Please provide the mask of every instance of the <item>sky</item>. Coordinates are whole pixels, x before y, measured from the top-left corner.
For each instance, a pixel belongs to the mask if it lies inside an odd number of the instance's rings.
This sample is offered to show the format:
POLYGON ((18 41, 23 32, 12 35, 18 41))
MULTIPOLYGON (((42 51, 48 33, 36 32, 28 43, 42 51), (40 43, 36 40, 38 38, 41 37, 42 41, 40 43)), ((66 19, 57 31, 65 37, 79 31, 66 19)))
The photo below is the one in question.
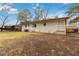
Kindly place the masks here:
MULTIPOLYGON (((10 15, 8 18, 9 21, 5 24, 12 24, 12 25, 16 23, 17 17, 18 12, 22 9, 27 9, 31 12, 33 16, 35 15, 34 10, 35 6, 38 5, 38 4, 34 3, 4 3, 0 4, 0 15, 2 15, 7 16, 9 13, 10 15)), ((45 13, 46 11, 50 6, 50 8, 48 13, 48 17, 59 16, 60 17, 64 17, 68 15, 64 12, 67 12, 68 8, 71 6, 77 5, 75 3, 71 3, 67 4, 63 3, 39 3, 40 6, 44 9, 45 13)), ((0 25, 2 23, 0 19, 0 25)), ((1 20, 1 16, 0 17, 1 20)))

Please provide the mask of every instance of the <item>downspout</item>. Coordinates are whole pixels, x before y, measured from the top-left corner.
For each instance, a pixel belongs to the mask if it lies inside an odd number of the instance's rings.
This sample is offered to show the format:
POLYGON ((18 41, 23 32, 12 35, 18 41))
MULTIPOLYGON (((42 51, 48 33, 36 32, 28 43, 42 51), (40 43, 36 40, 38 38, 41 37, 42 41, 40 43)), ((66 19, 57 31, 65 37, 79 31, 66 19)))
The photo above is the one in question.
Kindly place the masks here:
POLYGON ((67 36, 67 31, 66 33, 67 29, 66 27, 67 23, 67 20, 65 18, 65 32, 67 36))

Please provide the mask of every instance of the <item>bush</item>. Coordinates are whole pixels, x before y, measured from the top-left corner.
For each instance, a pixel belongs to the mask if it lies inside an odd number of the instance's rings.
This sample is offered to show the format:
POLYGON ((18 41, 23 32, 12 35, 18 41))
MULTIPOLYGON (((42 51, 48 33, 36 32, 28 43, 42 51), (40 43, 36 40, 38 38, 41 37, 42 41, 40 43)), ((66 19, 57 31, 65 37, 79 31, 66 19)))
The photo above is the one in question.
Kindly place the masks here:
POLYGON ((25 32, 29 32, 29 30, 27 29, 25 29, 25 32))

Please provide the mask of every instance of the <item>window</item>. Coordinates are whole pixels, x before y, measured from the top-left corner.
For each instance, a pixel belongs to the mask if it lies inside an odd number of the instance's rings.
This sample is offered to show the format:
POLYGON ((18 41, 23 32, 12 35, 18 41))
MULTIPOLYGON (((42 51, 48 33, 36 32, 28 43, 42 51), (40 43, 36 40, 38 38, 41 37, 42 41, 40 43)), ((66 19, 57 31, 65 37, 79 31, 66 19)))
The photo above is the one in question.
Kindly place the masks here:
POLYGON ((46 23, 42 24, 45 26, 46 26, 46 23))
POLYGON ((36 27, 36 24, 33 24, 33 27, 36 27))

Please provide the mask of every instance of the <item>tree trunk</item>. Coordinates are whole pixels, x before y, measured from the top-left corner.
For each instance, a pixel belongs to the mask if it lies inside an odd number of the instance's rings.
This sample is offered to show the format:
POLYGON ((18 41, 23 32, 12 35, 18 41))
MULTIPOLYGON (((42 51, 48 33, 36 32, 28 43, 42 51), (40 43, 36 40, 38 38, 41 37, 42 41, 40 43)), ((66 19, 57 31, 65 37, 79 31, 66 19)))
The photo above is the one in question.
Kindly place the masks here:
POLYGON ((1 27, 1 32, 3 32, 4 23, 1 27))

